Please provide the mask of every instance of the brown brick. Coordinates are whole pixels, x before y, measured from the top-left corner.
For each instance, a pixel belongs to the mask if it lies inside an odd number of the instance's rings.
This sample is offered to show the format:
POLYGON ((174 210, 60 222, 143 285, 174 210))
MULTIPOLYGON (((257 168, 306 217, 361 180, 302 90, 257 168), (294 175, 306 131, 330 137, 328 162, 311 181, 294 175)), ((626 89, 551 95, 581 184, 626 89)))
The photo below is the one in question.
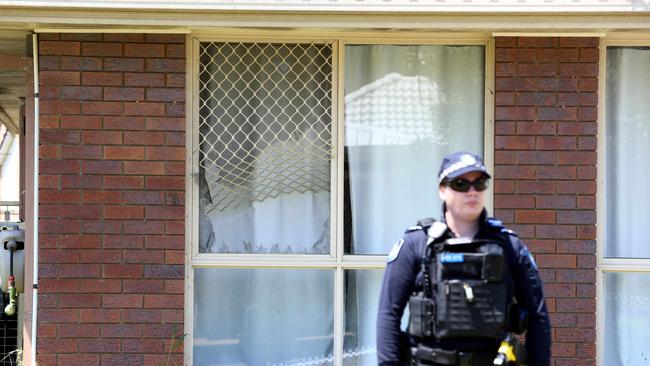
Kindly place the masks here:
POLYGON ((63 101, 55 100, 44 100, 40 102, 40 112, 43 114, 71 114, 75 115, 80 113, 81 105, 79 101, 67 100, 63 101))
POLYGON ((103 179, 103 187, 106 189, 142 189, 144 186, 143 178, 139 176, 104 176, 103 179))
POLYGON ((144 210, 142 206, 106 206, 104 209, 104 217, 108 219, 126 219, 124 220, 133 219, 140 219, 144 217, 144 210))
POLYGON ((164 352, 163 341, 156 339, 132 339, 128 340, 122 340, 122 346, 123 352, 130 353, 136 353, 140 354, 151 353, 160 353, 164 352))
POLYGON ((101 41, 102 37, 102 33, 63 33, 59 35, 61 40, 84 41, 101 41))
POLYGON ((122 231, 122 224, 120 221, 112 220, 87 220, 82 222, 80 229, 82 233, 94 233, 98 234, 119 233, 122 231))
POLYGON ((186 173, 186 167, 185 162, 171 162, 169 161, 164 164, 166 165, 165 172, 166 175, 178 175, 178 176, 187 174, 186 173))
POLYGON ((123 173, 122 166, 123 163, 119 161, 110 161, 99 160, 95 161, 83 161, 82 172, 84 174, 91 174, 110 175, 121 174, 123 173))
POLYGON ((495 195, 495 208, 534 208, 535 201, 534 200, 534 196, 514 195, 495 195))
POLYGON ((168 44, 166 45, 166 49, 165 56, 168 58, 185 58, 186 56, 186 50, 184 42, 183 44, 168 44))
POLYGON ((180 34, 158 33, 151 33, 146 35, 146 41, 153 43, 186 43, 186 34, 180 34))
POLYGON ((161 44, 149 44, 137 43, 135 44, 125 44, 124 47, 125 57, 165 57, 165 45, 161 44))
POLYGON ((59 70, 61 67, 61 59, 58 55, 54 56, 49 56, 41 55, 39 58, 39 70, 43 71, 44 70, 52 71, 59 70))
POLYGON ((86 102, 81 102, 81 110, 83 114, 100 115, 120 115, 123 111, 123 107, 122 103, 118 102, 96 101, 90 101, 86 102))
POLYGON ((144 357, 143 355, 117 354, 101 354, 101 360, 102 366, 141 366, 143 365, 150 366, 145 364, 144 357))
POLYGON ((554 137, 546 136, 539 136, 535 138, 536 140, 536 148, 542 150, 575 150, 577 147, 577 142, 575 137, 571 136, 554 137))
POLYGON ((566 239, 576 239, 576 227, 572 225, 536 225, 535 234, 536 232, 536 238, 543 238, 566 239))
POLYGON ((146 160, 166 160, 185 161, 185 148, 179 147, 146 147, 146 160))
POLYGON ((535 108, 531 107, 522 107, 516 106, 514 107, 495 107, 495 118, 501 120, 535 120, 535 108))
POLYGON ((84 191, 83 194, 83 202, 88 203, 121 203, 121 192, 101 191, 84 191))
POLYGON ((144 88, 132 87, 105 87, 104 90, 104 100, 121 101, 144 101, 144 88))
POLYGON ((166 81, 165 85, 168 87, 185 87, 186 85, 186 78, 184 73, 172 74, 174 73, 172 73, 166 74, 166 78, 165 76, 166 81))
POLYGON ((116 323, 120 321, 120 310, 100 309, 80 309, 79 314, 80 321, 84 323, 116 323))
POLYGON ((515 219, 516 223, 521 224, 529 224, 533 223, 544 224, 550 224, 555 222, 555 211, 545 210, 517 210, 515 214, 515 219))
POLYGON ((547 180, 551 179, 556 180, 567 180, 576 179, 576 167, 572 166, 539 166, 535 169, 537 170, 535 178, 541 180, 547 180))
POLYGON ((534 148, 535 144, 535 137, 531 136, 495 136, 495 149, 518 150, 526 150, 534 148))
POLYGON ((186 65, 184 59, 152 59, 146 59, 146 72, 157 72, 176 73, 185 72, 186 65))
POLYGON ((124 85, 129 86, 141 86, 148 87, 165 86, 165 74, 147 73, 125 73, 124 78, 125 80, 124 85))
POLYGON ((536 207, 542 209, 572 209, 576 208, 576 196, 536 196, 536 207))
POLYGON ((146 117, 146 129, 150 131, 185 131, 186 127, 186 122, 185 118, 163 117, 146 117))
POLYGON ((117 339, 79 339, 78 343, 79 345, 79 352, 86 353, 91 353, 95 354, 100 353, 120 353, 120 341, 117 339))
MULTIPOLYGON (((118 263, 122 262, 122 252, 118 250, 85 250, 80 253, 81 255, 80 261, 84 263, 118 263)), ((119 291, 120 285, 118 282, 117 285, 118 293, 119 291)), ((99 289, 98 287, 95 287, 95 291, 99 289)))
POLYGON ((518 47, 543 48, 548 48, 557 47, 560 38, 554 37, 518 37, 518 47))
POLYGON ((556 63, 543 63, 519 63, 517 66, 517 77, 553 77, 557 75, 558 67, 556 63))
POLYGON ((123 318, 124 322, 129 323, 159 323, 163 321, 162 311, 155 309, 128 309, 123 311, 123 318))
POLYGON ((38 341, 39 352, 46 353, 73 353, 77 351, 77 341, 74 339, 43 339, 38 341))
POLYGON ((88 85, 111 86, 121 86, 123 82, 121 73, 109 72, 83 72, 81 76, 82 85, 88 85))
POLYGON ((80 43, 68 41, 69 42, 59 41, 51 41, 39 40, 38 50, 40 55, 80 55, 80 43))
POLYGON ((144 308, 182 308, 184 303, 184 299, 183 295, 166 295, 144 294, 144 308))
POLYGON ((113 160, 144 160, 144 148, 142 147, 111 146, 105 146, 104 149, 104 159, 113 160))
POLYGON ((185 186, 185 177, 169 177, 163 176, 159 177, 155 176, 147 176, 145 183, 145 188, 152 190, 184 190, 185 186))
POLYGON ((101 87, 93 86, 62 86, 62 95, 63 99, 74 100, 93 100, 97 101, 102 99, 102 91, 101 87))
POLYGON ((92 365, 99 366, 100 364, 100 358, 98 354, 69 354, 63 355, 63 354, 58 356, 58 360, 59 364, 64 365, 75 365, 94 366, 92 365))
POLYGON ((113 42, 144 42, 145 38, 145 34, 131 33, 106 33, 102 35, 104 41, 113 42))
POLYGON ((125 134, 125 139, 124 143, 128 145, 144 145, 151 146, 160 145, 164 145, 165 141, 165 134, 162 132, 132 132, 125 134))
POLYGON ((595 37, 560 37, 559 47, 597 47, 599 42, 599 38, 595 37))
POLYGON ((79 85, 80 81, 80 73, 76 71, 41 71, 39 74, 39 83, 42 85, 79 85))
POLYGON ((165 113, 165 105, 161 103, 148 102, 134 103, 127 102, 124 105, 126 115, 135 116, 163 116, 165 113))
POLYGON ((496 165, 494 174, 501 179, 535 179, 535 167, 529 166, 505 165, 496 165))
POLYGON ((100 159, 102 154, 100 146, 75 145, 71 146, 67 145, 63 145, 61 149, 62 157, 65 159, 100 159))
POLYGON ((169 207, 165 206, 147 206, 145 212, 145 218, 149 219, 174 220, 172 219, 183 220, 185 213, 185 208, 181 206, 173 206, 169 207))
POLYGON ((175 102, 171 103, 166 103, 165 106, 165 114, 170 117, 184 117, 185 115, 186 110, 185 103, 178 102, 175 102))
POLYGON ((138 294, 102 294, 102 307, 107 308, 142 308, 143 300, 143 296, 138 294))
POLYGON ((109 130, 122 130, 127 131, 140 130, 144 129, 144 117, 113 117, 105 116, 103 124, 104 129, 109 130))
POLYGON ((61 69, 64 70, 87 71, 102 71, 102 58, 98 57, 83 57, 65 56, 60 59, 61 69))
POLYGON ((185 88, 148 88, 146 93, 146 97, 147 101, 160 102, 185 102, 185 88))
POLYGON ((104 237, 104 248, 110 248, 133 249, 142 248, 144 243, 144 238, 140 236, 128 235, 120 236, 122 235, 108 235, 104 237))
POLYGON ((124 192, 124 202, 130 204, 143 204, 154 205, 163 203, 163 194, 160 192, 145 192, 147 191, 140 192, 136 192, 132 191, 130 192, 124 192))
MULTIPOLYGON (((163 280, 159 280, 151 279, 143 280, 137 279, 139 280, 124 280, 124 293, 139 293, 143 294, 148 293, 164 293, 164 284, 163 280)), ((147 253, 144 250, 143 253, 147 253)))
POLYGON ((61 116, 61 129, 68 129, 72 130, 77 129, 100 129, 102 121, 100 116, 85 116, 87 115, 79 116, 68 115, 64 116, 61 116))
MULTIPOLYGON (((101 278, 99 279, 83 279, 79 280, 80 287, 79 292, 102 293, 121 293, 121 280, 111 279, 105 279, 101 278)), ((109 254, 109 260, 112 261, 116 251, 108 251, 104 250, 105 253, 109 254)), ((82 253, 82 258, 86 255, 84 250, 82 253)), ((96 251, 90 251, 93 252, 98 252, 96 251)))
POLYGON ((142 337, 143 333, 143 325, 139 324, 106 324, 101 326, 101 336, 107 338, 138 338, 142 337))
POLYGON ((74 188, 83 189, 97 189, 101 188, 101 177, 89 175, 90 176, 82 175, 77 176, 62 176, 61 181, 61 187, 65 189, 67 188, 76 189, 74 188))
POLYGON ((123 56, 123 43, 97 42, 82 42, 81 47, 82 55, 87 56, 123 56))
POLYGON ((539 267, 544 268, 576 268, 576 256, 572 254, 537 254, 535 257, 537 263, 539 267))
POLYGON ((41 159, 60 159, 61 157, 61 146, 59 145, 41 145, 39 151, 39 155, 41 159))
POLYGON ((144 59, 140 58, 104 58, 104 71, 134 72, 144 71, 144 59))
POLYGON ((124 223, 124 234, 132 234, 155 235, 160 235, 164 234, 164 222, 160 221, 140 221, 138 222, 130 221, 124 223))

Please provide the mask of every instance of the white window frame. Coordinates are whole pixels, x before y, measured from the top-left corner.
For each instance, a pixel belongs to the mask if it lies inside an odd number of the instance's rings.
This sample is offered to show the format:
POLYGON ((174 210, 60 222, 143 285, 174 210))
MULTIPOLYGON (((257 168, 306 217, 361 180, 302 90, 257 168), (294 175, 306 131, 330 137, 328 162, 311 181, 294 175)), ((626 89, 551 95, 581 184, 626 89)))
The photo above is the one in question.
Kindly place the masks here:
MULTIPOLYGON (((494 76, 495 64, 494 38, 488 33, 382 32, 365 31, 347 32, 333 31, 325 32, 306 29, 284 31, 224 30, 195 31, 187 36, 186 107, 187 124, 186 135, 187 157, 186 161, 185 294, 184 364, 193 365, 194 273, 194 268, 301 268, 334 270, 334 366, 342 366, 345 309, 344 298, 345 294, 344 271, 348 269, 382 270, 385 266, 385 255, 360 255, 344 254, 343 209, 344 205, 343 184, 343 154, 338 153, 344 151, 344 76, 345 46, 351 44, 418 45, 481 45, 485 48, 484 124, 484 160, 489 170, 494 171, 494 76), (333 45, 332 118, 331 221, 330 255, 291 254, 293 255, 199 253, 198 238, 198 158, 199 147, 198 122, 198 88, 196 84, 199 66, 198 58, 199 42, 255 42, 328 43, 333 45)), ((489 187, 485 205, 490 212, 493 207, 493 188, 489 187)))
POLYGON ((597 366, 606 366, 604 362, 605 350, 605 289, 605 283, 604 279, 606 273, 620 273, 631 272, 650 273, 650 258, 605 258, 607 215, 606 187, 605 183, 607 175, 606 158, 607 149, 606 134, 606 105, 607 47, 620 46, 638 47, 643 46, 650 47, 650 34, 645 33, 623 34, 612 33, 601 39, 599 46, 598 120, 597 187, 597 231, 596 242, 597 246, 596 287, 596 356, 597 366))

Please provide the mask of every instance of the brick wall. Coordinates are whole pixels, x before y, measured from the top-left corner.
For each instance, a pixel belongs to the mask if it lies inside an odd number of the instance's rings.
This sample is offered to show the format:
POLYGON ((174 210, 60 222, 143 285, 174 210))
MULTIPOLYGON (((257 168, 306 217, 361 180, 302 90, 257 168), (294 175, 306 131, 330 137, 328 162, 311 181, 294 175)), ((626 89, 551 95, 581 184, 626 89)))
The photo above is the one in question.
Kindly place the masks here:
POLYGON ((495 214, 520 234, 535 255, 544 282, 548 305, 551 311, 554 366, 582 365, 595 365, 595 352, 596 210, 596 163, 598 48, 598 38, 531 38, 501 37, 496 39, 495 136, 495 214))
MULTIPOLYGON (((106 34, 42 34, 39 43, 40 65, 40 254, 38 326, 38 361, 40 365, 167 365, 167 357, 174 334, 178 337, 183 333, 184 271, 185 89, 185 36, 179 35, 106 34)), ((176 364, 182 364, 182 342, 176 340, 172 360, 176 364)))

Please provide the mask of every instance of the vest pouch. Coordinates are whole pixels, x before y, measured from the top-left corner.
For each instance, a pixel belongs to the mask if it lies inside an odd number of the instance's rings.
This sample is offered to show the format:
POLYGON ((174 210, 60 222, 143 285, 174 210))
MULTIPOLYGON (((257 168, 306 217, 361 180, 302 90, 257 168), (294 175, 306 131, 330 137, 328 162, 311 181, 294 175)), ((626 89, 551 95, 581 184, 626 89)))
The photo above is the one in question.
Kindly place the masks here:
POLYGON ((434 274, 436 267, 440 270, 437 278, 444 280, 457 278, 468 279, 482 279, 491 282, 498 282, 502 280, 504 269, 504 255, 503 250, 498 244, 486 244, 478 247, 476 252, 462 252, 444 251, 437 256, 436 264, 430 268, 434 274))
POLYGON ((409 300, 409 309, 410 313, 409 318, 409 334, 415 337, 423 338, 432 336, 433 332, 433 327, 434 305, 433 300, 424 296, 423 292, 419 292, 411 296, 409 300))
POLYGON ((506 288, 504 283, 494 283, 478 280, 463 280, 456 279, 443 281, 436 283, 436 301, 434 331, 435 337, 440 339, 457 337, 480 338, 501 338, 505 334, 506 312, 506 288))

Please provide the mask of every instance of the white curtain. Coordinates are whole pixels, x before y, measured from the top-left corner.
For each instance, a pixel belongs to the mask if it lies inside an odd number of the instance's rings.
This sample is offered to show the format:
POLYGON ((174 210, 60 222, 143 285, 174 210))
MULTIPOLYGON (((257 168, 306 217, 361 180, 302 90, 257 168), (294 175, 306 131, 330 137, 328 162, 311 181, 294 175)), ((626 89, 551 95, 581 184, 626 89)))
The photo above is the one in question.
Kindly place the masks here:
POLYGON ((650 48, 638 48, 608 47, 607 56, 606 135, 606 168, 607 174, 605 187, 607 200, 606 250, 604 254, 608 257, 650 258, 650 246, 647 241, 650 236, 650 228, 647 210, 650 205, 650 195, 645 194, 650 176, 650 100, 647 89, 650 84, 650 48))
MULTIPOLYGON (((647 91, 650 80, 650 48, 608 47, 607 53, 606 116, 606 226, 605 256, 619 258, 650 258, 648 208, 650 204, 650 195, 646 194, 650 173, 650 101, 647 91)), ((649 363, 650 325, 650 273, 605 273, 605 364, 615 366, 644 365, 649 363)))
POLYGON ((480 46, 423 46, 355 45, 346 47, 345 100, 345 141, 348 170, 346 178, 352 222, 347 226, 350 252, 354 254, 386 254, 405 229, 424 217, 440 218, 441 204, 437 194, 437 174, 443 155, 459 150, 466 150, 481 154, 483 150, 484 112, 484 48, 480 46))

